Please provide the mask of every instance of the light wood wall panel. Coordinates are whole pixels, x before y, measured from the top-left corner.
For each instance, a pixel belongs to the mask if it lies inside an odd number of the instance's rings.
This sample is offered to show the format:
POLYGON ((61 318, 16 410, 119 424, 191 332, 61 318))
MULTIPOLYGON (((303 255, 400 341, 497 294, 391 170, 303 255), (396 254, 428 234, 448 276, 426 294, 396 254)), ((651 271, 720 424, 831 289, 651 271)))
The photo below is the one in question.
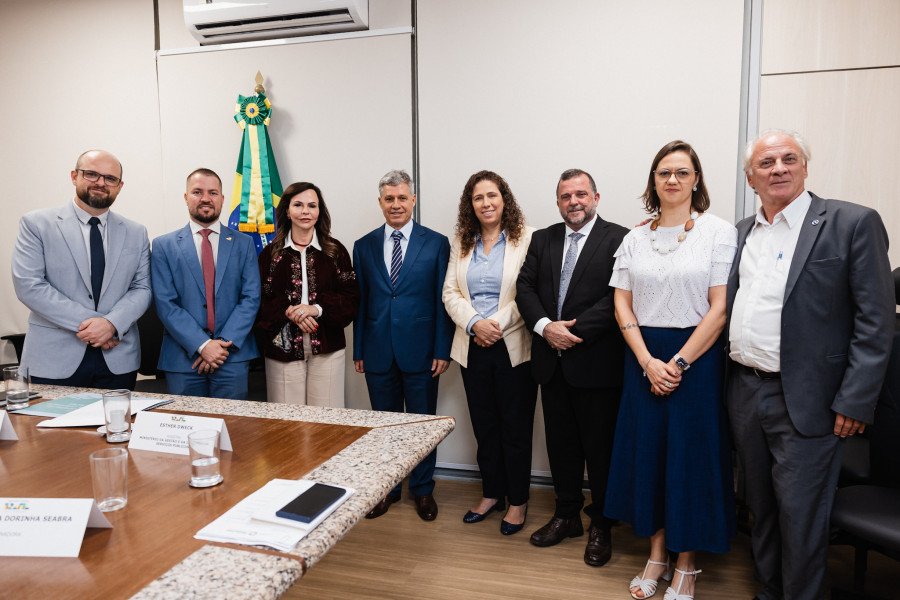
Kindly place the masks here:
POLYGON ((900 0, 766 0, 763 7, 762 73, 766 74, 900 65, 900 0))
POLYGON ((812 150, 807 188, 822 197, 848 200, 877 209, 884 221, 891 239, 890 258, 893 267, 900 266, 900 204, 896 199, 896 174, 900 151, 900 121, 897 117, 897 109, 900 104, 900 68, 880 69, 771 76, 762 77, 760 121, 761 130, 772 127, 798 130, 808 141, 812 150))

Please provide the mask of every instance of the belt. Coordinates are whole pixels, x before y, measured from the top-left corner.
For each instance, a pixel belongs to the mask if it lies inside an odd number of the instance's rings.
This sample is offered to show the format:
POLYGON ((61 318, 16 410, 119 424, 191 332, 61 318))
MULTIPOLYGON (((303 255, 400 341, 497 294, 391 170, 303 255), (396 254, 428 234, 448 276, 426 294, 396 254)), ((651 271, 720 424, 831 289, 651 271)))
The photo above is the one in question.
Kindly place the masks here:
POLYGON ((781 372, 769 372, 737 363, 734 363, 744 372, 760 379, 766 380, 781 379, 781 372))

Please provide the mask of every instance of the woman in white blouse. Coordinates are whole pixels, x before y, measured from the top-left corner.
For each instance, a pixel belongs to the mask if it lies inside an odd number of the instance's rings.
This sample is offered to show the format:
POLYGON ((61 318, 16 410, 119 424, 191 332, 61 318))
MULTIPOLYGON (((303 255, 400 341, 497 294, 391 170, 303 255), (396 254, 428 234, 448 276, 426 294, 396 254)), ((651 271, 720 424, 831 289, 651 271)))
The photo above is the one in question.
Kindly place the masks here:
POLYGON ((724 349, 717 342, 725 324, 726 281, 736 250, 736 229, 729 223, 707 212, 710 204, 699 159, 691 145, 679 140, 666 144, 653 160, 642 201, 653 219, 629 232, 617 252, 611 286, 616 288, 614 297, 616 317, 627 345, 622 400, 618 417, 606 503, 606 516, 631 523, 636 534, 650 538, 650 556, 643 571, 630 582, 631 596, 640 599, 655 595, 659 578, 672 579, 668 552, 678 553, 673 583, 665 593, 665 600, 693 599, 696 574, 695 551, 726 553, 734 530, 734 507, 729 438, 722 403, 724 349))
POLYGON ((508 498, 509 508, 500 525, 501 534, 512 535, 524 527, 529 494, 533 422, 537 389, 530 372, 531 334, 525 327, 515 301, 516 281, 534 229, 526 226, 524 217, 506 181, 493 171, 480 171, 469 178, 460 197, 457 225, 443 290, 443 302, 456 327, 450 356, 460 364, 472 424, 477 443, 477 460, 482 477, 483 497, 462 519, 467 523, 476 523, 484 520, 490 512, 503 510, 508 498))

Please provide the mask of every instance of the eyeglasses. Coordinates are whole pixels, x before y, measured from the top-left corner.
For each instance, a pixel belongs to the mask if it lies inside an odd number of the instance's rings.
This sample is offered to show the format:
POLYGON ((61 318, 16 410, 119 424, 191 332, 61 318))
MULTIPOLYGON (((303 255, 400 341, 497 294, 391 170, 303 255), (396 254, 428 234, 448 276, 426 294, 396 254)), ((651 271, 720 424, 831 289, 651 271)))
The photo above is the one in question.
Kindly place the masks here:
POLYGON ((91 170, 77 169, 76 170, 81 172, 83 177, 90 182, 96 182, 102 178, 105 185, 114 187, 121 183, 121 179, 119 177, 103 174, 91 170))
POLYGON ((685 169, 679 169, 675 171, 667 169, 661 169, 654 172, 657 179, 664 181, 669 180, 673 173, 678 181, 686 181, 692 174, 696 174, 698 172, 685 169))

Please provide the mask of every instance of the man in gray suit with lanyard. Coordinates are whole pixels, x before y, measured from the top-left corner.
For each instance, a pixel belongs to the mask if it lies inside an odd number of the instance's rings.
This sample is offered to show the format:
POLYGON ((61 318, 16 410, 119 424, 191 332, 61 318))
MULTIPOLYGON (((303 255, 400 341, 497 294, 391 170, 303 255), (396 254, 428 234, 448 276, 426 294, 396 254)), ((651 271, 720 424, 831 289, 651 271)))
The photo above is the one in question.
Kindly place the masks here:
POLYGON ((745 483, 745 496, 754 517, 752 543, 757 578, 764 587, 756 598, 818 599, 823 597, 830 515, 839 472, 841 440, 860 432, 872 421, 892 342, 895 301, 887 251, 889 238, 876 211, 848 202, 823 199, 805 190, 809 153, 804 141, 795 133, 770 129, 748 145, 744 163, 747 180, 760 197, 760 211, 738 223, 738 252, 730 274, 727 293, 729 347, 728 408, 745 483))
POLYGON ((148 237, 145 227, 109 211, 123 185, 121 163, 110 152, 91 150, 80 155, 71 174, 76 198, 61 207, 34 211, 22 217, 12 259, 13 284, 17 296, 31 311, 21 364, 29 368, 33 382, 88 387, 133 389, 140 360, 140 344, 136 321, 145 312, 151 299, 148 237))

